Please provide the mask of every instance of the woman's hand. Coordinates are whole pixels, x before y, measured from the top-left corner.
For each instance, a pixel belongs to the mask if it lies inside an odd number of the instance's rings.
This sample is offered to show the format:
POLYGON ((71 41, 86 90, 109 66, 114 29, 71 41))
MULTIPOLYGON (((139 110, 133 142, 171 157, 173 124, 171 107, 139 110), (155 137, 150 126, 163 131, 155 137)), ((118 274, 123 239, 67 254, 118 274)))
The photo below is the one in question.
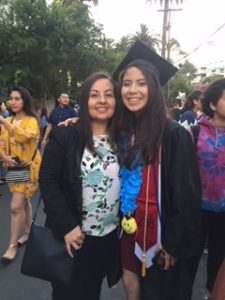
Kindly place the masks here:
POLYGON ((64 239, 68 254, 71 256, 69 257, 73 257, 72 249, 73 247, 76 251, 77 250, 81 249, 84 242, 85 236, 85 235, 82 231, 80 226, 78 226, 76 227, 64 236, 64 239))
POLYGON ((59 123, 58 126, 63 126, 67 127, 68 125, 75 124, 78 122, 79 118, 74 118, 76 117, 73 118, 69 118, 64 121, 59 123))
POLYGON ((11 124, 7 121, 6 120, 3 116, 0 116, 0 124, 2 124, 9 133, 10 136, 12 137, 14 134, 14 130, 11 129, 11 124))
POLYGON ((46 144, 46 140, 44 138, 41 142, 41 148, 44 148, 46 144))
POLYGON ((18 165, 18 164, 15 159, 11 156, 7 155, 3 155, 5 156, 2 155, 3 160, 4 160, 6 166, 9 167, 14 167, 18 165))
POLYGON ((0 118, 0 124, 3 124, 3 126, 6 122, 5 118, 1 115, 0 118))
POLYGON ((158 257, 159 263, 164 270, 168 270, 170 267, 174 266, 177 261, 177 258, 173 257, 167 252, 163 249, 162 245, 159 245, 157 248, 155 255, 159 254, 159 259, 158 257))
POLYGON ((169 268, 174 266, 177 261, 177 258, 173 257, 168 253, 164 250, 163 251, 165 255, 165 263, 164 270, 168 270, 169 268))

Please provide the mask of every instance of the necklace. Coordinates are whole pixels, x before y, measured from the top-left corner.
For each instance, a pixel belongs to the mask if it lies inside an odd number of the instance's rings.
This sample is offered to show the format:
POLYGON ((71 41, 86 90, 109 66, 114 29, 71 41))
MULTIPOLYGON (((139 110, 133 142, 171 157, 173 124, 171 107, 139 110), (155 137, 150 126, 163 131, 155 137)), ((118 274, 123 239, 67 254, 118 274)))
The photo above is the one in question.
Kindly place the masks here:
POLYGON ((128 170, 127 168, 123 167, 122 167, 120 171, 121 185, 120 198, 121 204, 120 209, 124 216, 122 220, 121 225, 123 229, 126 233, 131 234, 135 233, 137 229, 137 225, 135 219, 131 216, 134 212, 137 206, 136 203, 136 199, 139 193, 142 182, 142 171, 143 167, 141 166, 137 166, 136 168, 132 170, 128 170))

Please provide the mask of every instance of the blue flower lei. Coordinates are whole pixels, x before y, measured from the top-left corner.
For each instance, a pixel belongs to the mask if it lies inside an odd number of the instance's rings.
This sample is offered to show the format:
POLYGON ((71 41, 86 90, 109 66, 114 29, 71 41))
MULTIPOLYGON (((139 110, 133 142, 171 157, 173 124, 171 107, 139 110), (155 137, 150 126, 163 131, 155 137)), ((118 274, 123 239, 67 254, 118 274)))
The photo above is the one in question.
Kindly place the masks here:
MULTIPOLYGON (((131 166, 131 170, 130 170, 125 167, 121 167, 120 170, 121 187, 120 194, 120 203, 121 201, 120 209, 123 214, 128 216, 133 214, 137 206, 136 203, 136 199, 139 193, 141 187, 142 181, 142 176, 143 164, 139 162, 137 162, 138 160, 138 155, 136 155, 136 160, 135 158, 131 166)), ((129 153, 128 152, 128 141, 126 140, 123 145, 124 146, 125 154, 129 153)))

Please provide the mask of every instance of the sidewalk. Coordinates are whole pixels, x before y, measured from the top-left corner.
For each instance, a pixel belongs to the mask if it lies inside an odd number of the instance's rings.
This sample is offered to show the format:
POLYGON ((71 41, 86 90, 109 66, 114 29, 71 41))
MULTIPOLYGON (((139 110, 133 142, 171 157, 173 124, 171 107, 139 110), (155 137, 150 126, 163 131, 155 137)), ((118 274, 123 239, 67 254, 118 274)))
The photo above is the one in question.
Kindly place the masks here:
MULTIPOLYGON (((19 249, 17 258, 9 266, 5 267, 0 266, 0 300, 51 300, 51 291, 50 284, 44 281, 28 277, 20 274, 20 266, 24 251, 24 247, 19 249)), ((0 194, 4 194, 0 198, 0 254, 1 256, 7 246, 9 234, 9 203, 10 195, 8 191, 7 185, 0 185, 0 194)), ((192 300, 203 300, 205 291, 204 287, 205 283, 205 269, 206 255, 204 254, 202 258, 196 280, 195 282, 192 300)), ((105 282, 102 289, 101 300, 126 300, 121 282, 119 284, 109 290, 105 282)), ((45 216, 41 208, 40 210, 37 222, 39 224, 43 224, 45 216)), ((32 200, 33 207, 36 203, 38 198, 38 193, 36 193, 32 200)))

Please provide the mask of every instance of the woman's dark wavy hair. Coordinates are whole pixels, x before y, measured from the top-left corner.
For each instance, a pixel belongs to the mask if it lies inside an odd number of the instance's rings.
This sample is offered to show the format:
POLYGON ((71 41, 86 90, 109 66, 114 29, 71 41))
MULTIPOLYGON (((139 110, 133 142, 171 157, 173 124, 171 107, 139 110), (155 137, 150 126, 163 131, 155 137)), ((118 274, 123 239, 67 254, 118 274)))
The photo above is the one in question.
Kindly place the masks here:
POLYGON ((214 116, 214 111, 211 109, 210 104, 217 105, 217 103, 225 90, 225 80, 224 78, 216 81, 211 84, 204 93, 201 99, 202 107, 203 112, 208 116, 211 118, 214 116))
POLYGON ((198 90, 196 90, 194 91, 187 96, 184 106, 182 109, 182 113, 184 113, 184 112, 189 110, 193 111, 195 105, 194 100, 199 100, 202 95, 202 92, 198 90))
POLYGON ((44 106, 41 110, 40 117, 45 116, 47 118, 48 117, 48 113, 46 108, 44 106))
POLYGON ((157 77, 150 67, 133 63, 123 70, 119 77, 120 89, 121 91, 123 78, 127 70, 131 67, 137 67, 143 74, 147 82, 148 88, 148 101, 146 105, 137 116, 126 108, 121 99, 120 99, 118 107, 117 127, 115 131, 115 139, 119 150, 121 163, 129 167, 136 157, 138 152, 145 164, 151 163, 157 156, 167 118, 167 112, 165 100, 159 81, 157 77), (124 145, 123 143, 125 139, 131 140, 133 133, 135 133, 135 138, 134 143, 126 157, 124 156, 123 149, 124 145))
MULTIPOLYGON (((23 111, 29 116, 31 116, 37 119, 38 121, 38 118, 35 112, 34 111, 32 102, 32 98, 30 93, 26 88, 19 86, 15 86, 10 90, 9 95, 10 96, 13 91, 15 91, 19 92, 23 101, 23 111)), ((15 115, 15 113, 11 112, 12 115, 15 115)))
POLYGON ((1 106, 3 102, 4 101, 0 100, 0 114, 2 114, 2 110, 1 106))
MULTIPOLYGON (((110 75, 107 72, 101 71, 92 74, 84 81, 81 90, 79 98, 80 111, 79 112, 79 124, 81 132, 83 135, 85 144, 87 147, 92 153, 96 154, 94 147, 93 140, 93 134, 91 130, 91 118, 89 114, 88 104, 90 93, 90 91, 92 86, 97 80, 102 79, 106 79, 110 81, 112 83, 114 95, 116 100, 116 86, 110 75)), ((108 128, 111 145, 113 146, 113 136, 112 132, 114 127, 113 118, 109 121, 108 126, 108 128)))

